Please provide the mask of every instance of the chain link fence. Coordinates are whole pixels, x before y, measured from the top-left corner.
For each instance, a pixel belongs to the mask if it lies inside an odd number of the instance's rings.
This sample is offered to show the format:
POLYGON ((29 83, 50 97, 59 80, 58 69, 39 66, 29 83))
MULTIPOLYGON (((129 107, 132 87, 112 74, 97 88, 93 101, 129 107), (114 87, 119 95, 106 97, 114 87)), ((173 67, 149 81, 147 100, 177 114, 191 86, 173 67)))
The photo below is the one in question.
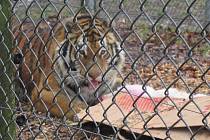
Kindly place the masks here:
POLYGON ((184 138, 181 131, 190 135, 185 139, 200 139, 203 135, 204 139, 210 138, 209 117, 209 105, 203 107, 199 96, 204 97, 208 101, 210 90, 210 73, 209 14, 209 2, 202 0, 124 0, 92 0, 86 1, 64 0, 6 0, 0 3, 1 42, 0 67, 0 92, 1 96, 0 101, 0 121, 3 126, 0 130, 0 138, 4 140, 11 139, 76 139, 91 139, 95 140, 102 139, 138 139, 143 140, 176 139, 174 132, 179 133, 179 139, 184 138), (172 107, 176 112, 176 121, 169 123, 173 116, 163 116, 164 109, 170 111, 172 107), (194 113, 202 121, 198 124, 191 125, 187 117, 194 113), (127 100, 118 104, 119 98, 126 93, 127 100), (129 111, 124 112, 123 107, 130 101, 129 111), (152 94, 162 91, 162 97, 158 98, 152 94), (151 110, 145 110, 145 103, 152 106, 151 110), (155 124, 161 129, 157 131, 151 126, 155 124), (178 97, 174 98, 178 91, 182 91, 178 97), (108 106, 102 104, 108 100, 110 101, 108 106), (154 118, 159 118, 159 123, 153 121, 154 118), (96 120, 101 112, 102 119, 96 120), (114 118, 120 117, 117 122, 113 122, 114 118), (76 114, 83 112, 82 118, 76 114), (133 92, 138 92, 137 96, 133 96, 133 92), (135 128, 141 123, 141 129, 135 128), (95 111, 94 107, 102 108, 95 111), (144 98, 149 101, 143 103, 144 98), (111 113, 113 108, 118 109, 111 113))

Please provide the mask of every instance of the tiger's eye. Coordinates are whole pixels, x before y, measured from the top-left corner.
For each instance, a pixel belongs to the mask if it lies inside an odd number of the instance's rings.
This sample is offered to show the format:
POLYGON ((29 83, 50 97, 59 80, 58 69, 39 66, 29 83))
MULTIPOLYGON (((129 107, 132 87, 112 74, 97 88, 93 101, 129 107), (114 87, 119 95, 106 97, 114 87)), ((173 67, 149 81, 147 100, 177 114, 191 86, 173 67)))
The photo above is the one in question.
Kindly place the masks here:
POLYGON ((106 50, 101 50, 101 52, 100 52, 102 55, 106 53, 106 50))
POLYGON ((80 49, 78 52, 82 55, 84 56, 86 54, 84 50, 80 49))
POLYGON ((78 45, 77 48, 77 53, 80 55, 85 56, 86 55, 85 48, 86 50, 86 46, 83 44, 82 45, 78 45))

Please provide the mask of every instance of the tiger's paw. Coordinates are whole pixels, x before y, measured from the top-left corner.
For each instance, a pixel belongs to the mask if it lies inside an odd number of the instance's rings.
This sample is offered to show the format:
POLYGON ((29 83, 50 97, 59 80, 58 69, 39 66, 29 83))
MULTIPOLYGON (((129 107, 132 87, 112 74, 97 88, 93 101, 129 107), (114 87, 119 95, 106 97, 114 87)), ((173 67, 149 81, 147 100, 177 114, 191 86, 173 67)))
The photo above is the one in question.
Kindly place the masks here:
POLYGON ((123 80, 122 78, 117 77, 115 81, 115 83, 113 87, 113 89, 114 91, 118 89, 122 84, 123 80))

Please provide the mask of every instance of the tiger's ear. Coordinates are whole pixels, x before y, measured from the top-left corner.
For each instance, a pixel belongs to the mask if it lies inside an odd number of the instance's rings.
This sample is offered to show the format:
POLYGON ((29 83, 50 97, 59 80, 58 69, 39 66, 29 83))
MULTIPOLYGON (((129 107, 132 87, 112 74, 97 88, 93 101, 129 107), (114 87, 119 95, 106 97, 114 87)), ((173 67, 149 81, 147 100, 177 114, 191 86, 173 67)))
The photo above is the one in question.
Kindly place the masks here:
POLYGON ((54 34, 54 38, 57 40, 55 41, 61 42, 66 38, 65 35, 66 37, 65 29, 61 23, 56 29, 55 27, 54 34))
POLYGON ((72 34, 71 33, 78 31, 79 28, 77 24, 72 22, 73 21, 68 20, 66 22, 65 20, 63 24, 60 23, 56 29, 55 30, 55 37, 57 41, 61 42, 68 37, 70 37, 68 36, 72 34))
POLYGON ((105 19, 104 18, 99 20, 103 21, 102 22, 102 24, 104 28, 110 28, 114 26, 115 26, 115 22, 109 21, 111 20, 105 19))
POLYGON ((81 29, 77 23, 72 22, 68 21, 70 22, 66 22, 65 26, 66 30, 66 36, 68 39, 76 37, 78 34, 79 33, 81 33, 81 29))
POLYGON ((75 32, 78 28, 78 26, 76 25, 77 24, 70 21, 68 21, 65 23, 66 31, 67 33, 71 33, 75 32))
POLYGON ((102 23, 105 28, 107 28, 109 26, 108 21, 104 20, 102 20, 102 23))

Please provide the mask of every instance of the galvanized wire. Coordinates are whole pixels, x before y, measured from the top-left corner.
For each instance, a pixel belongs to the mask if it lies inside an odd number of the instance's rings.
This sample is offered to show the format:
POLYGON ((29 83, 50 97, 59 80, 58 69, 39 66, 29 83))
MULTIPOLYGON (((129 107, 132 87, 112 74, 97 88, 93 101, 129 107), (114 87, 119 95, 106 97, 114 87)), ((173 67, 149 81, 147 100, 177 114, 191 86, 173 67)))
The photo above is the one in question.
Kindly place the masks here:
MULTIPOLYGON (((205 16, 205 2, 196 0, 181 0, 177 1, 169 0, 168 1, 162 0, 158 1, 154 0, 136 0, 131 1, 123 0, 119 1, 109 0, 100 0, 96 1, 97 10, 94 15, 88 7, 81 7, 80 2, 71 0, 67 1, 43 0, 15 0, 11 1, 13 16, 6 20, 11 23, 11 27, 8 27, 13 36, 14 48, 18 48, 19 54, 19 58, 14 61, 11 57, 15 54, 11 51, 6 62, 1 61, 1 65, 6 65, 7 60, 13 64, 15 75, 12 79, 7 77, 10 81, 10 86, 16 100, 17 108, 11 108, 7 102, 4 105, 0 104, 0 114, 4 110, 8 110, 12 112, 11 121, 5 123, 9 129, 10 123, 15 122, 17 129, 16 139, 116 139, 124 139, 121 137, 126 137, 129 139, 155 139, 151 132, 150 125, 153 118, 158 117, 162 122, 166 129, 164 139, 173 139, 170 133, 178 123, 182 122, 191 135, 190 139, 195 139, 198 134, 203 130, 210 131, 208 119, 210 115, 210 112, 204 113, 198 104, 195 100, 195 95, 202 92, 203 87, 205 86, 206 94, 210 93, 210 66, 209 64, 210 56, 208 28, 209 24, 205 16), (30 80, 26 85, 21 77, 22 66, 25 65, 22 58, 26 57, 24 50, 28 49, 31 53, 36 55, 36 51, 30 45, 36 37, 40 44, 46 46, 47 42, 55 39, 58 46, 63 47, 53 35, 53 31, 60 22, 64 27, 63 19, 67 17, 74 17, 74 21, 81 10, 86 10, 92 19, 99 17, 108 21, 109 29, 100 39, 103 47, 103 41, 106 35, 111 31, 120 41, 120 50, 110 61, 112 67, 103 72, 101 67, 96 58, 98 51, 93 55, 93 63, 89 68, 85 68, 87 77, 92 67, 97 66, 103 74, 102 81, 106 87, 113 95, 112 102, 108 108, 104 108, 99 99, 98 105, 101 105, 104 111, 104 118, 101 122, 97 122, 88 110, 90 106, 86 102, 86 116, 92 117, 92 123, 90 128, 84 128, 83 120, 78 119, 76 115, 75 116, 76 123, 69 122, 65 115, 67 113, 62 111, 62 107, 58 107, 64 116, 60 118, 56 118, 49 113, 50 108, 59 103, 56 98, 62 91, 73 102, 78 98, 85 99, 76 94, 73 98, 68 96, 68 92, 65 88, 65 79, 69 78, 74 81, 79 95, 81 89, 79 81, 70 73, 64 78, 55 70, 52 71, 58 78, 61 83, 59 91, 53 91, 53 87, 48 86, 49 74, 45 74, 42 66, 39 62, 34 70, 30 72, 30 80), (141 98, 146 98, 141 95, 136 98, 131 97, 134 103, 132 108, 129 113, 125 114, 116 102, 116 98, 124 88, 131 95, 125 85, 127 84, 141 84, 144 91, 150 98, 154 106, 154 113, 150 116, 145 117, 143 112, 139 110, 135 103, 141 98), (31 99, 27 86, 33 83, 38 90, 38 85, 34 82, 33 75, 37 68, 44 73, 46 87, 54 94, 53 105, 49 107, 48 112, 44 115, 37 112, 31 99), (189 94, 189 100, 180 107, 169 95, 169 89, 176 87, 178 85, 189 94), (170 106, 177 110, 177 114, 178 120, 169 126, 165 121, 159 109, 160 105, 165 105, 170 106), (115 69, 118 75, 122 80, 121 86, 118 90, 114 92, 111 86, 105 80, 105 75, 109 72, 111 68, 115 69), (187 111, 202 115, 203 126, 199 126, 196 132, 185 119, 183 111, 187 111), (122 122, 120 127, 116 128, 106 115, 109 109, 115 105, 120 111, 123 117, 122 122), (139 121, 144 123, 143 127, 144 129, 141 134, 134 133, 129 125, 128 120, 135 111, 138 115, 139 121), (157 89, 165 88, 165 96, 157 103, 151 96, 146 86, 151 86, 157 89), (126 62, 122 72, 118 70, 114 63, 116 58, 121 52, 125 53, 126 62), (20 24, 19 31, 26 39, 25 46, 21 49, 17 47, 19 43, 18 37, 12 31, 17 24, 20 24), (46 24, 52 36, 45 39, 40 35, 40 25, 46 24), (170 65, 170 68, 174 70, 175 76, 167 81, 166 79, 172 75, 166 68, 166 72, 162 76, 160 67, 166 64, 170 65), (200 74, 193 85, 189 82, 192 78, 186 69, 194 69, 200 74), (33 23, 29 26, 34 33, 30 36, 22 30, 26 23, 33 23), (149 76, 144 77, 141 72, 151 67, 149 76), (197 110, 191 110, 186 107, 190 104, 194 105, 197 110), (204 55, 198 52, 201 47, 208 53, 204 55), (184 55, 180 59, 179 55, 184 55), (165 102, 167 99, 170 103, 165 102), (11 88, 15 85, 15 89, 11 88), (175 46, 175 53, 173 48, 175 46), (192 39, 190 38, 192 33, 192 39)), ((97 94, 100 89, 98 86, 93 94, 99 98, 97 94)), ((65 59, 61 54, 56 60, 65 59)), ((0 71, 0 75, 4 75, 6 69, 0 71)), ((85 37, 85 32, 79 26, 81 32, 85 37)), ((42 55, 49 55, 46 49, 42 55)), ((35 56, 37 61, 41 60, 40 56, 35 56)), ((0 84, 0 89, 4 91, 4 87, 0 84)), ((2 38, 0 44, 5 43, 2 38)), ((3 92, 5 97, 7 100, 7 94, 3 92)), ((55 66, 57 63, 50 60, 55 66)), ((77 46, 70 42, 74 48, 77 46)), ((40 97, 41 103, 45 102, 40 97)), ((4 139, 1 133, 0 138, 4 139)), ((88 46, 84 39, 84 44, 88 46)), ((1 33, 3 37, 5 33, 1 33)), ((42 88, 39 93, 44 89, 42 88)), ((77 50, 77 53, 81 50, 77 50)))

